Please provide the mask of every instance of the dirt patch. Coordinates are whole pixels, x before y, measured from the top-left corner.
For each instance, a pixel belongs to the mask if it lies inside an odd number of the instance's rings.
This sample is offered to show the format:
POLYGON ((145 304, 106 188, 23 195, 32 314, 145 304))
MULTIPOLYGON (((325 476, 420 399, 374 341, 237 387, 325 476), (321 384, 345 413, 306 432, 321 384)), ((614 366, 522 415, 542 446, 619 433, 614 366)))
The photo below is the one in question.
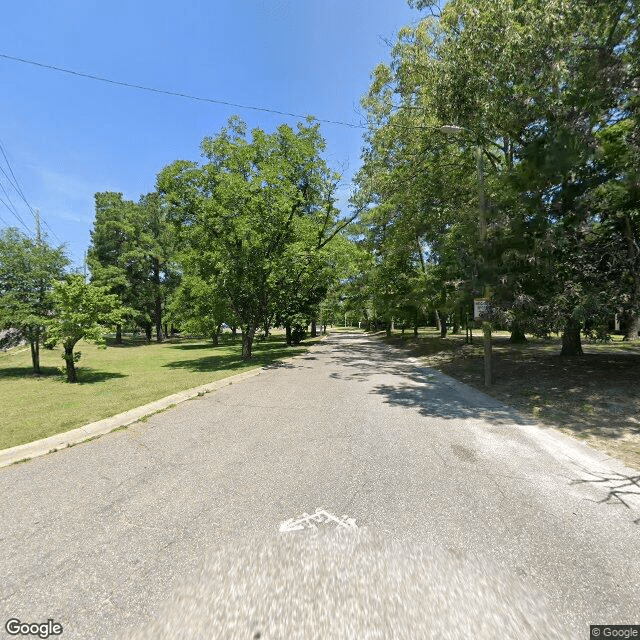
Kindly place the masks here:
POLYGON ((621 342, 606 344, 583 344, 585 355, 581 357, 561 357, 559 340, 542 341, 532 340, 524 345, 511 345, 506 335, 496 336, 493 341, 494 369, 494 384, 490 387, 484 387, 483 340, 476 337, 473 345, 465 345, 463 337, 455 336, 442 340, 435 336, 425 335, 417 338, 396 336, 384 340, 389 343, 407 349, 412 355, 424 358, 425 363, 518 409, 524 414, 582 440, 636 469, 640 469, 640 345, 621 342))

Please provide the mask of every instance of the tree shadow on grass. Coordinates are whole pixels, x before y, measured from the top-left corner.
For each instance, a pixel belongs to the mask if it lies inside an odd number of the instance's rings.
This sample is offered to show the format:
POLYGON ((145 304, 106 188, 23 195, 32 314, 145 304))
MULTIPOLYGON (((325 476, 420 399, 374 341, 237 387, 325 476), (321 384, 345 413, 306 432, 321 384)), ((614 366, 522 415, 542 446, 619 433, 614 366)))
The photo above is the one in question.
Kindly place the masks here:
POLYGON ((55 377, 60 375, 60 370, 56 367, 41 367, 41 373, 39 374, 34 373, 32 366, 24 366, 22 367, 12 367, 0 368, 0 379, 5 378, 26 378, 30 379, 49 378, 55 377))
MULTIPOLYGON (((34 373, 32 367, 12 367, 0 369, 0 380, 4 378, 41 379, 46 379, 61 382, 66 382, 66 374, 63 373, 60 368, 52 367, 42 367, 40 375, 34 373)), ((77 367, 77 376, 78 380, 76 384, 88 384, 102 382, 111 379, 128 377, 127 375, 115 372, 104 371, 100 371, 87 367, 77 367)))
MULTIPOLYGON (((633 353, 587 353, 582 357, 564 357, 531 349, 527 352, 515 353, 511 351, 498 352, 494 364, 496 383, 487 391, 493 396, 515 406, 526 413, 534 412, 541 421, 567 430, 581 438, 592 436, 609 439, 620 439, 627 435, 640 436, 639 408, 637 382, 640 378, 640 355, 633 353)), ((441 366, 443 371, 470 385, 480 388, 483 369, 482 357, 465 359, 457 358, 441 366)))
POLYGON ((235 345, 232 343, 225 343, 221 342, 217 345, 215 345, 211 342, 207 343, 203 342, 197 343, 171 344, 171 348, 174 349, 187 351, 194 350, 213 349, 211 350, 233 346, 235 345))
MULTIPOLYGON (((113 379, 117 379, 129 377, 128 374, 123 374, 116 372, 99 371, 88 367, 82 367, 77 369, 77 377, 78 379, 76 384, 90 384, 102 382, 113 379)), ((66 382, 66 376, 61 376, 64 380, 66 382)))
POLYGON ((207 372, 236 370, 241 371, 247 368, 257 366, 267 366, 274 368, 293 367, 293 365, 276 361, 295 355, 297 351, 287 348, 272 348, 276 346, 271 344, 271 348, 264 349, 264 344, 255 350, 252 359, 248 361, 242 361, 240 349, 236 353, 205 356, 199 358, 171 361, 162 366, 174 369, 187 369, 194 372, 207 372))

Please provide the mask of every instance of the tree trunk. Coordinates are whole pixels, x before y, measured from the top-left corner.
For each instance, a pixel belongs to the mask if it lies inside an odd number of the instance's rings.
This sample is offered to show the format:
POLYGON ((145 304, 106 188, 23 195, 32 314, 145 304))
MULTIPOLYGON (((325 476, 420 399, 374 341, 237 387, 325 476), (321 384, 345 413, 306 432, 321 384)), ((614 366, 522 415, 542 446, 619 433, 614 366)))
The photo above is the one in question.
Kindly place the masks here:
POLYGON ((32 362, 34 373, 40 375, 41 373, 39 353, 39 336, 37 335, 30 339, 30 343, 32 362))
POLYGON ((116 328, 116 344, 122 344, 122 325, 117 323, 116 328))
POLYGON ((317 337, 317 324, 315 319, 312 319, 311 324, 311 337, 313 338, 317 337))
POLYGON ((514 344, 523 344, 527 342, 527 338, 521 325, 516 321, 514 321, 511 326, 511 333, 509 341, 514 344))
POLYGON ((636 341, 640 339, 639 335, 640 329, 640 314, 638 313, 632 312, 628 315, 626 324, 624 340, 627 341, 636 341))
POLYGON ((162 302, 159 296, 155 300, 155 320, 156 338, 157 342, 163 342, 164 336, 163 337, 162 320, 162 302))
POLYGON ((152 326, 150 323, 146 323, 148 324, 145 324, 145 332, 146 338, 148 342, 151 342, 152 338, 152 326))
POLYGON ((446 315, 442 314, 438 311, 436 311, 436 315, 438 320, 438 326, 440 333, 440 338, 446 338, 447 332, 446 315))
POLYGON ((231 327, 231 331, 232 339, 234 342, 237 336, 237 325, 236 327, 235 325, 231 327))
POLYGON ((154 299, 154 308, 156 335, 157 342, 162 342, 164 338, 162 326, 162 300, 160 288, 160 266, 158 261, 154 259, 153 264, 154 299))
POLYGON ((438 311, 435 311, 436 323, 436 325, 438 332, 441 332, 441 320, 438 311))
POLYGON ((74 360, 73 347, 74 345, 69 346, 65 345, 64 348, 64 357, 66 366, 67 382, 72 383, 77 383, 77 378, 74 360))
POLYGON ((418 336, 418 314, 417 310, 414 316, 413 330, 413 334, 416 339, 418 336))
POLYGON ((213 345, 215 346, 219 346, 219 338, 221 331, 222 323, 220 323, 216 328, 212 337, 213 345))
POLYGON ((286 323, 285 327, 286 333, 286 345, 291 347, 292 343, 292 332, 290 323, 286 323))
POLYGON ((243 332, 242 360, 247 360, 251 359, 252 355, 252 346, 255 333, 255 327, 251 322, 243 332))
POLYGON ((455 312, 453 316, 453 321, 452 334, 456 334, 460 333, 460 325, 459 312, 455 312))
POLYGON ((583 351, 581 346, 580 323, 570 316, 566 321, 562 337, 562 345, 561 356, 583 356, 583 351))

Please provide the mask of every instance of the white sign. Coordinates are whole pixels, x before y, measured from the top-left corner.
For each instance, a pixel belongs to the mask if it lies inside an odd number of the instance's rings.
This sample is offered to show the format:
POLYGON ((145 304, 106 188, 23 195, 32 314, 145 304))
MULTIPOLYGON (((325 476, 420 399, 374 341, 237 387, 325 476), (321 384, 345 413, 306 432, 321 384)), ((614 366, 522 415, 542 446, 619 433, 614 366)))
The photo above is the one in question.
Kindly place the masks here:
POLYGON ((355 519, 350 518, 345 515, 339 518, 323 509, 316 509, 315 513, 310 515, 305 512, 301 517, 296 519, 291 518, 281 523, 279 529, 280 532, 288 532, 297 531, 305 529, 316 529, 318 524, 333 524, 338 527, 354 530, 358 528, 355 523, 355 519))
POLYGON ((481 320, 489 314, 490 308, 490 304, 488 299, 484 298, 474 298, 474 320, 481 320))

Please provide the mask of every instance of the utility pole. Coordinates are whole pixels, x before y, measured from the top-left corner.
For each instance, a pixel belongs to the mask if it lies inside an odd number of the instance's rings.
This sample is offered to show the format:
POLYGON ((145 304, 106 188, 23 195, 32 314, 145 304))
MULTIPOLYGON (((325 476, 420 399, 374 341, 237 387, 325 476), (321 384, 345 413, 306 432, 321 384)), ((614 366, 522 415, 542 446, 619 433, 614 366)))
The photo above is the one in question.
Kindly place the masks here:
POLYGON ((41 229, 40 218, 40 213, 38 208, 36 208, 34 213, 36 228, 36 242, 39 247, 42 243, 41 229))

